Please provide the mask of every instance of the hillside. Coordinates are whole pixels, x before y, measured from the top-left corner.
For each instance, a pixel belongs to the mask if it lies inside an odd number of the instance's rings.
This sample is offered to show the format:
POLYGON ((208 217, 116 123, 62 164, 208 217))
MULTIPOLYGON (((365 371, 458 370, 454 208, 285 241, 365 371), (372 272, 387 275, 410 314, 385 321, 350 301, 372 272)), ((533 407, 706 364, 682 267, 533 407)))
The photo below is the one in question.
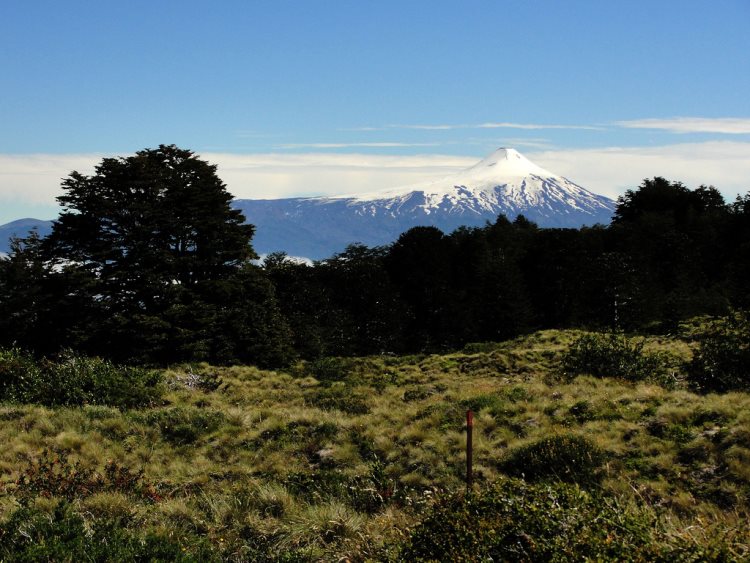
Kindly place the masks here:
MULTIPOLYGON (((578 481, 585 491, 590 476, 596 482, 593 492, 574 495, 602 495, 608 511, 615 510, 623 522, 637 514, 639 526, 627 532, 646 539, 650 550, 723 549, 731 558, 749 554, 746 518, 750 488, 749 394, 743 393, 696 395, 685 388, 680 365, 693 354, 695 327, 684 325, 677 338, 647 338, 645 351, 668 353, 663 384, 584 376, 566 378, 561 375, 561 356, 582 332, 544 331, 506 343, 468 346, 464 351, 446 355, 328 359, 298 365, 286 372, 265 372, 252 367, 187 366, 163 372, 167 389, 163 406, 123 411, 110 407, 52 408, 7 403, 0 407, 3 530, 0 547, 25 545, 13 526, 29 525, 51 546, 82 517, 96 542, 114 522, 121 530, 110 545, 131 546, 156 541, 199 559, 355 560, 396 558, 415 524, 448 505, 434 502, 464 488, 465 409, 476 411, 474 442, 476 491, 486 491, 492 482, 504 483, 502 491, 519 490, 509 477, 524 474, 532 481, 539 466, 527 454, 546 439, 588 448, 590 466, 554 464, 560 479, 578 481), (44 528, 38 515, 50 514, 44 528)), ((619 531, 607 541, 630 550, 619 531)))

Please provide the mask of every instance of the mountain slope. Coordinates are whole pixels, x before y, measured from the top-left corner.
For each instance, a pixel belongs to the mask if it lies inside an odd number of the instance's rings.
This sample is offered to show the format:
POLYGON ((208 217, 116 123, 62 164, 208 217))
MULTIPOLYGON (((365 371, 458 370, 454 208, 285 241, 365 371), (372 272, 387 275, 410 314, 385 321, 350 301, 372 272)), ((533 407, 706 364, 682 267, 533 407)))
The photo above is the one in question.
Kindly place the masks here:
POLYGON ((539 167, 512 149, 501 148, 470 168, 438 181, 373 193, 323 198, 296 198, 276 200, 236 200, 235 204, 257 228, 255 247, 261 253, 277 250, 312 258, 323 258, 344 249, 347 244, 354 242, 376 245, 389 243, 405 230, 418 225, 433 225, 447 232, 461 226, 480 226, 502 214, 512 219, 521 214, 543 227, 575 227, 609 222, 615 205, 613 200, 590 192, 572 182, 539 167))

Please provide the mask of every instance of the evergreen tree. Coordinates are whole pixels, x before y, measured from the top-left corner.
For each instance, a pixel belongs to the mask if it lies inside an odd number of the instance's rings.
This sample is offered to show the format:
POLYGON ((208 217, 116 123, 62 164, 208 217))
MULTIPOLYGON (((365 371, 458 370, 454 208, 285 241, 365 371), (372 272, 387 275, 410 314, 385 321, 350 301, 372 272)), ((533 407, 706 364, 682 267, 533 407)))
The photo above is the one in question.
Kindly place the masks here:
POLYGON ((58 198, 64 209, 41 248, 46 260, 55 264, 56 276, 74 273, 91 296, 92 315, 83 320, 89 333, 83 342, 73 342, 80 347, 118 359, 160 363, 202 359, 225 362, 240 359, 274 364, 283 356, 285 328, 277 311, 272 289, 260 270, 248 262, 256 256, 250 244, 254 228, 244 223, 243 215, 230 207, 231 197, 216 173, 216 168, 179 147, 162 145, 157 149, 147 149, 125 158, 105 158, 91 177, 74 172, 63 182, 64 195, 58 198), (255 338, 281 339, 263 344, 264 353, 247 340, 255 338), (258 357, 247 357, 248 350, 258 349, 258 357))

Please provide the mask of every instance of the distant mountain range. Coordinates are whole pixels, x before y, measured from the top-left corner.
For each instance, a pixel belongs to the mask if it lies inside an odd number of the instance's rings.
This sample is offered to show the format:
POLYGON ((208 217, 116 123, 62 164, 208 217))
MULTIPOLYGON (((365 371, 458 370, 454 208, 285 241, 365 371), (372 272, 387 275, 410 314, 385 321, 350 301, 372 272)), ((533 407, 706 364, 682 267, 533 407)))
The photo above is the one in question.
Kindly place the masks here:
MULTIPOLYGON (((460 226, 481 226, 502 214, 512 219, 521 214, 543 227, 577 227, 599 223, 608 225, 615 207, 614 200, 593 193, 567 179, 542 169, 511 148, 500 148, 472 167, 437 181, 367 194, 266 200, 237 199, 233 205, 244 213, 248 221, 257 227, 252 246, 261 254, 282 250, 293 256, 322 259, 342 250, 350 243, 359 242, 371 246, 391 243, 403 232, 414 226, 432 225, 448 233, 460 226)), ((51 229, 51 221, 23 219, 0 226, 0 251, 7 252, 7 241, 10 236, 22 236, 35 226, 42 236, 51 229)))

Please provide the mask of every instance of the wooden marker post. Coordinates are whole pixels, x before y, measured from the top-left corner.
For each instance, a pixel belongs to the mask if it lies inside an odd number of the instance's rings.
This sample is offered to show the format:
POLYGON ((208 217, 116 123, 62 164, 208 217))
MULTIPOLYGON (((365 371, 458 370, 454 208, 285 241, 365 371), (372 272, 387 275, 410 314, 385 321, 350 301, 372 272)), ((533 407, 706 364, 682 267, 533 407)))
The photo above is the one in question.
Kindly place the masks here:
POLYGON ((466 416, 467 426, 466 461, 466 478, 467 492, 471 492, 472 488, 473 480, 473 412, 468 409, 466 416))

